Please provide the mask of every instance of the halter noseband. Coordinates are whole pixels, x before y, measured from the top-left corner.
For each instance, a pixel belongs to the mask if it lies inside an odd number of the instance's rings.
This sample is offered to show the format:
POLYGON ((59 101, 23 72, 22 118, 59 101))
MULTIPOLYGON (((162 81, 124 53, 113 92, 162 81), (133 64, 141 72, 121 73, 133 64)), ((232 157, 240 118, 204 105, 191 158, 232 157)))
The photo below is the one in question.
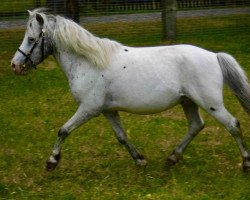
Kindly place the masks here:
POLYGON ((38 40, 36 40, 33 46, 29 52, 27 53, 26 53, 19 48, 18 50, 21 54, 25 56, 26 58, 24 62, 25 65, 29 60, 31 63, 33 68, 34 67, 36 70, 36 66, 35 66, 33 61, 32 61, 31 57, 30 57, 32 53, 39 43, 40 39, 42 39, 41 46, 41 54, 42 52, 41 63, 44 59, 44 45, 45 35, 46 29, 43 28, 40 34, 39 33, 39 37, 38 40))

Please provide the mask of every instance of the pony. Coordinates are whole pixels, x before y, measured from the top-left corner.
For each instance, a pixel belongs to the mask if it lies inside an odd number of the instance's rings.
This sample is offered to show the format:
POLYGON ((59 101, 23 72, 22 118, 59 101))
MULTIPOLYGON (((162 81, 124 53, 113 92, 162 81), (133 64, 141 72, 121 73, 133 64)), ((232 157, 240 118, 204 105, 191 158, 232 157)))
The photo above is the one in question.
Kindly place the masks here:
POLYGON ((115 41, 95 36, 87 30, 70 20, 56 15, 50 15, 40 9, 29 11, 29 17, 23 41, 11 61, 12 70, 19 75, 27 74, 30 69, 35 67, 50 55, 54 56, 65 73, 69 83, 71 92, 75 100, 78 104, 78 108, 74 115, 59 129, 58 136, 51 153, 46 163, 46 169, 50 171, 55 169, 59 162, 63 143, 72 131, 94 117, 103 114, 111 125, 119 142, 125 146, 137 165, 146 165, 146 159, 128 140, 120 119, 119 111, 140 114, 152 114, 161 112, 181 104, 188 122, 188 130, 186 136, 167 158, 167 163, 173 165, 182 160, 184 151, 192 140, 204 127, 204 122, 199 111, 202 108, 224 126, 233 137, 238 145, 243 162, 243 171, 250 171, 250 153, 244 140, 238 120, 228 112, 223 103, 223 88, 224 82, 228 85, 247 113, 250 115, 250 88, 246 74, 238 63, 231 55, 222 52, 216 53, 191 45, 179 45, 148 47, 133 47, 125 46, 115 41))

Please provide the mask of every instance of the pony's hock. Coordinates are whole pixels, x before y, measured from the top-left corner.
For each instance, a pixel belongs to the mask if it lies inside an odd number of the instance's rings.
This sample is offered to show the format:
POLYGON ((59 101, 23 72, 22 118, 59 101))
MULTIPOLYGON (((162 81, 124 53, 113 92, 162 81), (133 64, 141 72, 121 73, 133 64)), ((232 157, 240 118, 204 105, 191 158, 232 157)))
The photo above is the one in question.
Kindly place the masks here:
POLYGON ((25 35, 22 43, 12 60, 12 68, 16 74, 24 74, 32 67, 36 66, 51 54, 57 59, 68 79, 72 95, 79 104, 77 111, 61 128, 51 154, 47 163, 47 170, 53 170, 59 162, 63 142, 73 130, 99 114, 103 114, 111 125, 120 143, 124 145, 132 157, 138 165, 146 164, 145 159, 129 141, 120 121, 119 111, 141 114, 150 114, 164 111, 176 105, 181 104, 188 122, 188 132, 182 141, 168 158, 170 165, 181 161, 184 150, 193 139, 204 127, 204 123, 199 111, 200 106, 225 127, 234 138, 239 148, 243 161, 243 171, 250 171, 250 154, 242 135, 238 121, 225 109, 223 101, 223 83, 227 83, 247 113, 250 114, 250 86, 243 70, 233 57, 225 53, 215 53, 190 45, 181 45, 141 48, 128 47, 111 40, 98 38, 75 23, 62 17, 45 14, 40 8, 29 13, 29 18, 25 35))

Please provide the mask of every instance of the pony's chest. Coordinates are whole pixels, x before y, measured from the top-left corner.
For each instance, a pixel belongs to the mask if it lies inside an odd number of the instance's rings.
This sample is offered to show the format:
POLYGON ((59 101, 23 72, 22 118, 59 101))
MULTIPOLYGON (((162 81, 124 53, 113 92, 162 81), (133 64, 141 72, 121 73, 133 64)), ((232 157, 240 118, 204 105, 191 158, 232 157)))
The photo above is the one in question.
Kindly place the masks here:
POLYGON ((105 95, 104 94, 105 86, 103 77, 97 73, 84 71, 79 71, 81 72, 74 73, 69 76, 69 83, 72 95, 73 95, 76 100, 76 101, 80 101, 82 102, 84 100, 98 98, 105 95))

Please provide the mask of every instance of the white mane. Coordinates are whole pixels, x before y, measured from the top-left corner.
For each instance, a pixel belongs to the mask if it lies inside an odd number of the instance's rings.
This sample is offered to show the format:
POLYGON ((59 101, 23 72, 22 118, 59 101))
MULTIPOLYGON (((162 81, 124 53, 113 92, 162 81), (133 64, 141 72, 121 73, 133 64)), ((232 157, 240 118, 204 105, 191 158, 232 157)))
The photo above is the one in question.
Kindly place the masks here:
POLYGON ((90 62, 96 66, 100 68, 104 68, 108 65, 111 56, 114 51, 122 45, 117 42, 106 39, 102 39, 95 36, 77 24, 72 21, 56 15, 56 23, 53 38, 57 47, 60 48, 65 49, 83 56, 90 62))

